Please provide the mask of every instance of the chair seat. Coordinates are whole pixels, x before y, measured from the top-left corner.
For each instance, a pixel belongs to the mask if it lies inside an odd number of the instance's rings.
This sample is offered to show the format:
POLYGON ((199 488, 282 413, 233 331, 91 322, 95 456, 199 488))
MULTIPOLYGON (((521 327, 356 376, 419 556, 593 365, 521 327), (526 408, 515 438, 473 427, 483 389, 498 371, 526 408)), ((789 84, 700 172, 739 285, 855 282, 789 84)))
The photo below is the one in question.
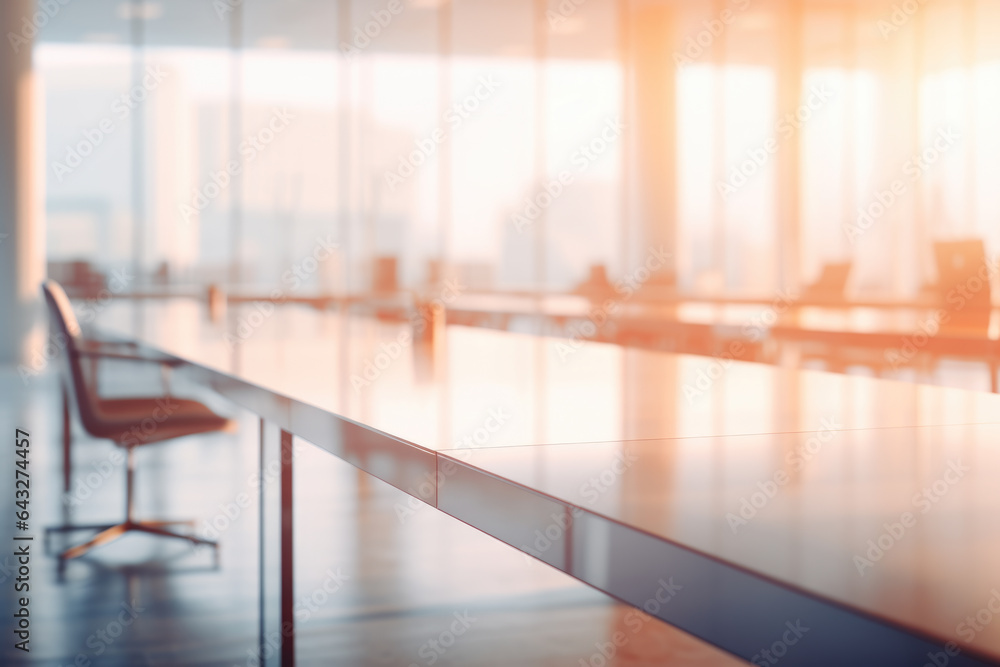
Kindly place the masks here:
POLYGON ((121 446, 138 446, 189 435, 215 431, 236 431, 236 423, 216 414, 200 402, 164 396, 120 399, 100 399, 96 406, 100 422, 91 435, 111 439, 121 446))

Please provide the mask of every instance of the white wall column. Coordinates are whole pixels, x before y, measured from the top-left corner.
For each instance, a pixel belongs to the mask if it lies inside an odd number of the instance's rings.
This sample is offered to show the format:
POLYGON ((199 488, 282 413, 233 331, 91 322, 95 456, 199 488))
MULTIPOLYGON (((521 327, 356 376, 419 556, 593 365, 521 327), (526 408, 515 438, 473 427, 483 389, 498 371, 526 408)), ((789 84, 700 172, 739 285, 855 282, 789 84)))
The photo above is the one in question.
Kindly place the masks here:
POLYGON ((3 0, 0 4, 0 123, 0 367, 24 363, 41 342, 39 285, 45 274, 44 229, 42 200, 43 184, 37 164, 41 154, 36 124, 41 122, 35 107, 35 87, 32 69, 32 46, 39 26, 35 16, 35 0, 3 0))

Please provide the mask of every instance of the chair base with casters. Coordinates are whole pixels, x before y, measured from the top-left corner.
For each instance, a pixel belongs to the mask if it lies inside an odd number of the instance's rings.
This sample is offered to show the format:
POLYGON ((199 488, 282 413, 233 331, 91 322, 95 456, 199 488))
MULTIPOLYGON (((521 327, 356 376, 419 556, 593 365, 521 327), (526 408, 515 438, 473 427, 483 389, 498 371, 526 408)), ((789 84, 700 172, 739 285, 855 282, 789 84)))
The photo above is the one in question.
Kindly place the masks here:
POLYGON ((124 522, 108 524, 68 524, 45 528, 46 547, 48 545, 49 535, 53 533, 68 533, 88 531, 98 531, 96 535, 86 542, 65 550, 57 555, 62 560, 68 560, 82 556, 96 548, 110 543, 132 531, 166 537, 181 539, 189 542, 193 545, 202 545, 212 547, 215 551, 215 557, 218 558, 218 542, 198 537, 191 532, 183 533, 168 530, 167 526, 186 526, 193 532, 196 520, 135 520, 133 509, 135 465, 134 458, 134 447, 128 447, 126 457, 127 464, 126 477, 126 509, 124 522))
POLYGON ((142 356, 136 343, 83 339, 69 300, 60 286, 52 281, 45 281, 43 289, 57 333, 64 337, 68 376, 63 388, 63 419, 64 488, 68 493, 71 479, 71 447, 70 398, 72 394, 84 429, 93 437, 111 440, 126 451, 125 517, 122 522, 103 524, 66 524, 45 529, 46 547, 50 534, 83 531, 98 531, 89 541, 62 551, 59 562, 81 556, 130 532, 136 532, 185 540, 195 545, 211 546, 218 557, 218 543, 197 536, 193 533, 194 521, 152 520, 135 519, 133 509, 135 478, 135 448, 186 436, 216 432, 234 432, 237 423, 216 414, 200 402, 172 397, 169 385, 169 369, 184 364, 180 360, 169 357, 142 356), (163 372, 165 394, 153 397, 108 399, 99 396, 96 384, 96 360, 109 359, 158 364, 163 372), (84 357, 91 360, 91 376, 87 378, 81 361, 84 357), (190 533, 175 532, 168 527, 188 525, 190 533))

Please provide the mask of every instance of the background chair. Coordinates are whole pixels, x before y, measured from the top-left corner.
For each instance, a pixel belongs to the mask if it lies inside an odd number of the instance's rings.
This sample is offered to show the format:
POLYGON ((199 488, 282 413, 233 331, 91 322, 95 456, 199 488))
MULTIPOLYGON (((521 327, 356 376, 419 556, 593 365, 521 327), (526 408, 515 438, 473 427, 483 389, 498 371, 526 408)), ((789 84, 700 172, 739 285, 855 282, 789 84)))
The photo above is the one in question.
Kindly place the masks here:
POLYGON ((590 266, 589 271, 588 278, 576 287, 575 292, 589 298, 593 301, 602 301, 613 296, 615 292, 614 288, 607 274, 606 266, 602 264, 595 264, 590 266))
POLYGON ((88 382, 81 359, 112 359, 158 364, 164 369, 183 364, 177 360, 139 355, 139 346, 124 342, 84 339, 69 300, 61 286, 49 279, 42 288, 55 328, 65 339, 65 356, 67 371, 63 380, 64 420, 64 483, 68 491, 71 466, 70 398, 72 394, 84 429, 92 436, 112 440, 114 444, 125 449, 127 465, 124 521, 116 524, 90 525, 66 525, 47 529, 47 533, 98 530, 98 534, 88 541, 63 552, 60 557, 66 559, 78 557, 131 531, 184 539, 193 543, 218 547, 216 542, 168 530, 166 526, 186 524, 193 528, 193 521, 136 520, 133 515, 135 464, 134 450, 138 447, 189 435, 220 431, 235 431, 236 423, 218 415, 200 402, 175 398, 169 395, 169 386, 163 396, 116 399, 103 399, 98 394, 96 381, 88 382))
POLYGON ((979 239, 954 241, 940 241, 934 243, 934 253, 938 276, 937 286, 940 305, 949 313, 949 321, 944 328, 967 330, 970 335, 987 335, 992 306, 991 275, 983 241, 979 239))
POLYGON ((846 289, 852 266, 850 262, 824 264, 822 271, 816 282, 806 287, 803 294, 803 302, 827 305, 842 305, 847 303, 846 289))

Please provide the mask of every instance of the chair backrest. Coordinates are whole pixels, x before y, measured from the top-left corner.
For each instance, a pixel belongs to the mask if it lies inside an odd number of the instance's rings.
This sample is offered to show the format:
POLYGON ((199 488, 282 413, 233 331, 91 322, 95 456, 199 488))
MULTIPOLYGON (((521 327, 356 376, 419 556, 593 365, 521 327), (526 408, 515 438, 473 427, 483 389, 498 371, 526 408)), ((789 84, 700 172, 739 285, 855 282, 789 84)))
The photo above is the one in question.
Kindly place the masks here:
POLYGON ((394 292, 399 290, 398 275, 398 261, 397 257, 391 256, 379 256, 374 258, 373 271, 373 291, 378 292, 394 292))
POLYGON ((97 397, 89 387, 84 374, 80 359, 79 350, 82 339, 81 329, 69 299, 60 284, 52 280, 46 280, 42 285, 42 290, 48 305, 53 324, 65 340, 65 358, 68 375, 67 382, 72 388, 81 420, 88 431, 92 431, 98 425, 97 397))
POLYGON ((54 322, 61 333, 66 336, 69 343, 75 346, 81 337, 81 329, 69 299, 61 285, 52 279, 43 282, 42 289, 51 312, 54 322))
POLYGON ((593 297, 597 299, 603 298, 607 298, 608 294, 614 291, 614 288, 608 277, 605 264, 592 264, 589 269, 588 279, 578 284, 575 290, 576 293, 593 297))
POLYGON ((846 289, 852 266, 851 262, 825 264, 817 281, 808 287, 806 291, 806 298, 824 301, 842 301, 846 299, 846 289))
POLYGON ((953 308, 957 303, 955 294, 960 287, 966 288, 960 294, 963 309, 976 310, 989 310, 992 305, 990 282, 990 272, 987 264, 984 243, 979 239, 970 240, 939 242, 934 242, 934 251, 938 274, 938 288, 941 300, 953 308))
POLYGON ((843 294, 846 289, 848 280, 852 266, 852 262, 845 262, 843 263, 834 263, 825 265, 819 279, 816 284, 830 291, 843 294))

